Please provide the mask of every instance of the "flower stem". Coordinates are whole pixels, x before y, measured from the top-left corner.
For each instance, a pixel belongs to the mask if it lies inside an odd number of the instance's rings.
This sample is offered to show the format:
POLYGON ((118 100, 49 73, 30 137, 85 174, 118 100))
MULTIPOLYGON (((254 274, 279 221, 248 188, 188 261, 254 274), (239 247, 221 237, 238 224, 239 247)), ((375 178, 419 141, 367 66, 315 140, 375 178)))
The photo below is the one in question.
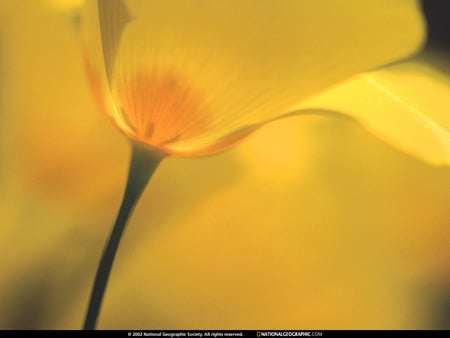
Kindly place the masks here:
POLYGON ((84 325, 83 330, 94 330, 95 328, 102 301, 114 260, 124 229, 141 195, 154 172, 165 155, 158 151, 137 143, 133 143, 127 182, 121 205, 114 225, 108 241, 104 249, 97 271, 91 295, 84 325))

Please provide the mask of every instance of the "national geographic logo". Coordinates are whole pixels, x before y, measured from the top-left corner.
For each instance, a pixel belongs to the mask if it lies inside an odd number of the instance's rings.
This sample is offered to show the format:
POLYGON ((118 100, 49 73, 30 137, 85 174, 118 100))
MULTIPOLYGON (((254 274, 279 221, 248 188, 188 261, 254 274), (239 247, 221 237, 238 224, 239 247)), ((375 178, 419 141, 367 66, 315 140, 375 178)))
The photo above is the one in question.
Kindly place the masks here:
POLYGON ((259 337, 320 337, 322 336, 322 332, 318 331, 257 331, 256 336, 259 337))

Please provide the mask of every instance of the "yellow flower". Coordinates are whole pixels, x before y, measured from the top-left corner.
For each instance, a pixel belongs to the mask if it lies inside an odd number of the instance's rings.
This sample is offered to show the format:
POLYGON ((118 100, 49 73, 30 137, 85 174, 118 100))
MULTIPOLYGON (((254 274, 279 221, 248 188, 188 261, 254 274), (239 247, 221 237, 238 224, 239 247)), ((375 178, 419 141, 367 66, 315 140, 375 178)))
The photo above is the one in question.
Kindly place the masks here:
POLYGON ((187 156, 209 155, 226 149, 265 123, 293 111, 300 102, 350 76, 402 58, 417 50, 423 38, 423 25, 420 11, 415 1, 329 1, 263 0, 258 2, 237 0, 201 1, 145 1, 100 0, 87 2, 85 14, 85 59, 88 76, 99 107, 128 138, 161 150, 166 153, 187 156))
MULTIPOLYGON (((354 329, 412 329, 437 328, 432 321, 438 309, 430 301, 431 292, 442 301, 448 286, 450 170, 426 165, 383 144, 355 124, 339 119, 325 119, 317 116, 280 121, 263 128, 230 152, 200 160, 169 159, 153 178, 151 190, 146 193, 124 240, 99 323, 104 329, 125 328, 184 329, 219 328, 252 329, 256 327, 354 329)), ((71 12, 58 12, 46 5, 64 0, 0 0, 1 69, 0 180, 1 194, 0 327, 19 329, 78 329, 83 318, 93 271, 121 192, 125 169, 126 144, 95 112, 85 84, 71 12)), ((347 112, 386 140, 416 156, 433 155, 435 164, 441 155, 433 147, 444 143, 424 143, 423 136, 436 141, 434 129, 421 123, 428 119, 448 131, 449 76, 435 68, 436 63, 423 58, 368 74, 386 89, 371 91, 364 74, 305 100, 302 104, 347 112), (408 106, 423 116, 409 119, 408 106), (408 105, 399 105, 392 94, 381 96, 387 90, 408 105), (415 124, 394 121, 402 116, 415 124), (357 99, 365 89, 366 100, 357 99)), ((380 34, 392 34, 379 25, 380 34)))

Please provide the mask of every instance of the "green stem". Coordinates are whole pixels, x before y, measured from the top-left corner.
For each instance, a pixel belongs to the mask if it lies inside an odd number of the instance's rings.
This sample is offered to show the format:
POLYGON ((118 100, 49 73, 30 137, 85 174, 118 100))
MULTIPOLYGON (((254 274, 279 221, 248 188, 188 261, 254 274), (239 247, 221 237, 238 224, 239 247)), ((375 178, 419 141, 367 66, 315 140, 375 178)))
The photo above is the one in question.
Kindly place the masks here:
POLYGON ((135 142, 132 146, 132 153, 126 186, 121 206, 108 241, 104 249, 97 271, 83 329, 86 330, 94 330, 95 328, 102 301, 114 260, 124 229, 141 195, 154 172, 165 155, 160 152, 135 142))

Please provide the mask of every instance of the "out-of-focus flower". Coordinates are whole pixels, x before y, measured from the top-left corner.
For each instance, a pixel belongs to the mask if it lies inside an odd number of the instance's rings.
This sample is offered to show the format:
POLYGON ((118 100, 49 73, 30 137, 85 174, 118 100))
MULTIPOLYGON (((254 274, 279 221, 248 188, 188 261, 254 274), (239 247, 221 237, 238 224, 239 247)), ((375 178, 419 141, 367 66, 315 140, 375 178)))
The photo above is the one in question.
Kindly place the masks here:
POLYGON ((256 4, 252 1, 147 1, 100 0, 88 1, 85 13, 85 56, 90 82, 99 107, 128 138, 173 154, 188 156, 208 155, 224 150, 265 123, 292 111, 296 104, 316 93, 352 75, 402 58, 412 53, 420 46, 423 36, 422 19, 416 1, 348 1, 344 2, 322 1, 263 0, 256 4))

